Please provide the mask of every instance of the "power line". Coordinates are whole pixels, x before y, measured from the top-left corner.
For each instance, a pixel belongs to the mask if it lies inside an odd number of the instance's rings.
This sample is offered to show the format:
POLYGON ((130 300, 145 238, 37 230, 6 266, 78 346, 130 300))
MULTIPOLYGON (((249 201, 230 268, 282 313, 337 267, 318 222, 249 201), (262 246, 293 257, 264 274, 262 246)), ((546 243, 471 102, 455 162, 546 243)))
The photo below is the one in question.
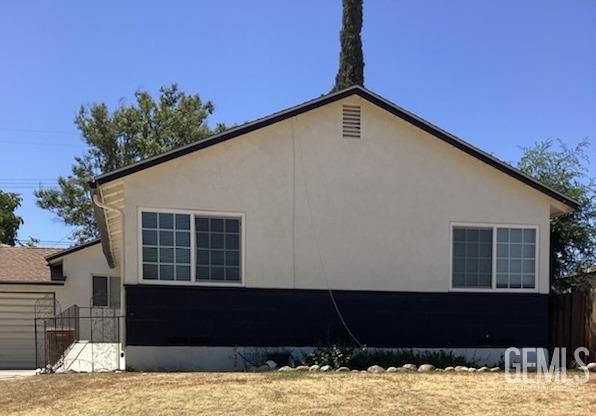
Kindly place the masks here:
MULTIPOLYGON (((74 244, 76 242, 72 241, 67 241, 47 240, 34 240, 37 242, 41 244, 49 244, 65 246, 69 246, 74 244)), ((14 240, 19 243, 24 244, 28 243, 31 240, 18 239, 14 240)))
POLYGON ((80 133, 72 131, 51 130, 41 129, 34 129, 12 128, 4 128, 0 127, 0 131, 20 132, 27 133, 51 134, 68 135, 80 135, 80 133))
POLYGON ((15 140, 0 140, 1 145, 2 144, 17 144, 21 145, 40 146, 56 146, 75 147, 79 147, 80 145, 81 144, 71 143, 64 143, 42 142, 35 142, 15 140))
POLYGON ((26 186, 49 185, 58 185, 58 180, 54 179, 48 180, 4 180, 0 179, 0 185, 11 186, 26 186))
POLYGON ((4 185, 0 185, 0 189, 6 189, 17 190, 21 189, 26 190, 32 189, 30 190, 42 189, 46 190, 51 189, 59 189, 59 187, 57 186, 42 186, 44 185, 38 186, 24 186, 4 185))
POLYGON ((59 183, 57 179, 41 178, 0 178, 0 189, 19 190, 24 190, 51 189, 59 189, 59 183))

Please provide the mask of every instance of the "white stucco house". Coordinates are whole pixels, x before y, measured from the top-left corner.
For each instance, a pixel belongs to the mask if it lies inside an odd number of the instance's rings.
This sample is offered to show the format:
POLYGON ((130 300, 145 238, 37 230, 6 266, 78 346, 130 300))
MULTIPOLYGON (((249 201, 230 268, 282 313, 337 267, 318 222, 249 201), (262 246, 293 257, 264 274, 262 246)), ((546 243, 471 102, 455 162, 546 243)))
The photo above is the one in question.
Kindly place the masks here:
MULTIPOLYGON (((56 248, 35 248, 0 246, 0 369, 36 368, 44 365, 48 346, 43 333, 45 323, 47 331, 55 330, 56 321, 51 319, 46 322, 45 318, 60 316, 75 305, 80 309, 79 335, 89 339, 89 331, 85 329, 91 320, 87 318, 90 308, 112 309, 119 312, 121 283, 116 270, 109 267, 101 248, 100 242, 98 240, 64 250, 56 248)), ((60 327, 71 327, 73 322, 64 322, 60 327)))
MULTIPOLYGON (((98 176, 91 185, 102 242, 77 251, 90 259, 69 272, 78 252, 62 254, 66 293, 69 285, 89 297, 92 275, 111 276, 118 287, 110 295, 122 316, 122 354, 130 368, 242 369, 242 356, 251 351, 303 351, 328 343, 361 343, 370 347, 395 348, 449 349, 493 360, 508 346, 548 348, 549 242, 550 219, 576 209, 578 203, 368 90, 355 86, 299 105, 133 165, 98 176)), ((80 302, 72 295, 55 293, 63 305, 80 302)), ((51 264, 61 257, 48 258, 51 264)))

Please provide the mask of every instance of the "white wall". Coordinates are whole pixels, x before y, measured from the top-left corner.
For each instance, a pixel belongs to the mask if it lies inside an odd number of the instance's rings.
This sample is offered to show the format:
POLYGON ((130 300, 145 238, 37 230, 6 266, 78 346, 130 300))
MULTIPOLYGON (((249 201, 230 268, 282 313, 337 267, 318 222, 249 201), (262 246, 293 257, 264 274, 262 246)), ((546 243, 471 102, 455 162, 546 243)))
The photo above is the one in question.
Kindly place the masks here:
POLYGON ((102 372, 120 370, 125 369, 125 365, 121 356, 122 346, 118 343, 97 342, 93 343, 86 341, 77 341, 69 346, 65 352, 62 360, 58 366, 54 369, 57 373, 64 372, 102 372))
POLYGON ((249 287, 284 288, 320 288, 405 291, 449 291, 450 227, 455 222, 535 225, 539 228, 539 292, 548 293, 548 238, 550 201, 547 196, 357 97, 351 97, 254 132, 173 160, 124 178, 126 225, 126 283, 138 283, 139 273, 138 213, 140 208, 228 211, 245 214, 245 285, 249 287), (362 139, 341 138, 341 107, 343 103, 362 104, 362 139))
POLYGON ((74 304, 83 307, 87 307, 91 306, 92 287, 92 275, 105 276, 119 276, 118 270, 109 267, 101 249, 101 244, 95 244, 90 246, 66 255, 62 258, 63 264, 63 272, 66 277, 66 281, 62 290, 56 290, 56 297, 60 304, 62 311, 74 304))

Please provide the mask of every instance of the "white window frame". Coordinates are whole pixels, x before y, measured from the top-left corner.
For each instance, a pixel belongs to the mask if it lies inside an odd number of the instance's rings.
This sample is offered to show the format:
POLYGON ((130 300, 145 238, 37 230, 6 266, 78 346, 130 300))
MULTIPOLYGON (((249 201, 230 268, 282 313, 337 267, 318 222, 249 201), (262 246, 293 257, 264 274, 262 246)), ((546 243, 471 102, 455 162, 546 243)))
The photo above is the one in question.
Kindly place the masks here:
POLYGON ((456 292, 473 292, 506 293, 538 293, 540 289, 540 278, 541 274, 540 265, 540 229, 539 225, 517 224, 495 223, 479 223, 451 222, 449 229, 449 291, 456 292), (459 288, 453 286, 453 230, 458 227, 481 228, 492 228, 493 232, 491 288, 459 288), (535 283, 534 288, 496 288, 496 281, 497 247, 497 228, 511 228, 534 229, 536 233, 535 250, 535 283))
POLYGON ((113 276, 102 274, 91 274, 91 283, 90 287, 91 293, 91 308, 111 308, 112 304, 111 299, 111 280, 113 276), (107 282, 107 305, 103 305, 99 306, 94 304, 95 299, 94 292, 93 281, 95 277, 102 278, 106 278, 107 282))
POLYGON ((138 271, 138 283, 143 284, 178 286, 210 286, 241 287, 245 286, 245 249, 246 245, 245 240, 245 214, 240 212, 201 210, 191 210, 177 209, 140 207, 137 211, 138 222, 137 223, 138 271), (142 212, 181 214, 191 215, 190 227, 191 271, 191 280, 187 281, 148 279, 143 279, 142 236, 142 212), (214 217, 236 219, 240 219, 240 279, 238 282, 228 281, 205 281, 196 279, 196 252, 197 248, 196 243, 195 216, 214 217))

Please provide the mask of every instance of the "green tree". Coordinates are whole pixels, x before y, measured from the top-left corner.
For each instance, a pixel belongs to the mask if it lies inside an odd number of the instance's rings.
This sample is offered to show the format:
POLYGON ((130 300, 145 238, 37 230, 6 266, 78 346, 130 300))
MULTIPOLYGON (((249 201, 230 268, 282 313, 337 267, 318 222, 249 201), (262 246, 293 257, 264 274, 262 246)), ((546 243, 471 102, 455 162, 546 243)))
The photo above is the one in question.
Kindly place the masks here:
POLYGON ((23 224, 23 219, 15 213, 16 209, 21 205, 22 199, 19 194, 15 193, 0 191, 0 243, 7 244, 12 246, 16 244, 18 230, 21 224, 23 224))
POLYGON ((225 129, 224 124, 218 124, 213 131, 208 125, 208 119, 215 109, 211 101, 203 102, 198 95, 189 95, 180 90, 176 83, 160 89, 159 97, 155 100, 148 91, 136 91, 135 96, 135 104, 129 105, 121 104, 111 113, 106 104, 100 103, 81 107, 75 119, 75 123, 88 147, 86 153, 76 158, 72 170, 72 174, 67 177, 58 177, 58 189, 40 189, 35 192, 38 206, 53 212, 66 224, 74 227, 73 237, 81 242, 98 237, 98 231, 95 223, 89 185, 94 176, 117 169, 147 158, 202 139, 225 129))
POLYGON ((342 29, 340 33, 340 40, 341 46, 339 68, 336 78, 333 91, 337 91, 355 85, 364 86, 364 60, 363 56, 361 34, 363 19, 363 0, 343 0, 343 6, 342 29))
POLYGON ((555 291, 561 291, 571 286, 587 284, 591 275, 585 271, 596 262, 596 180, 588 175, 589 158, 587 154, 588 140, 583 140, 575 146, 569 146, 561 141, 546 140, 524 149, 524 153, 519 163, 520 170, 532 176, 544 184, 580 202, 580 208, 570 214, 556 218, 551 221, 550 261, 551 285, 555 291))

